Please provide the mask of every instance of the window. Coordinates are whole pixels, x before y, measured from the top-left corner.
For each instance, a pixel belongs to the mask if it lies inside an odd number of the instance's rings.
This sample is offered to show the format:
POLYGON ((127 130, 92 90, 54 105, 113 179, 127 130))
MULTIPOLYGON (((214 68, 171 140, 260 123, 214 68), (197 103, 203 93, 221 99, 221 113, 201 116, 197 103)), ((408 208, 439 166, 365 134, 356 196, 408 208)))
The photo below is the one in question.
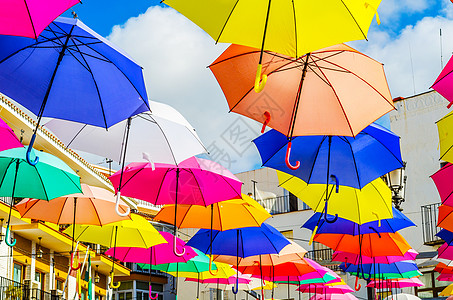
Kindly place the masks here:
POLYGON ((21 283, 23 278, 23 265, 16 263, 14 263, 13 270, 13 281, 21 283))
POLYGON ((449 284, 448 282, 438 281, 435 279, 439 276, 439 272, 429 271, 431 272, 422 273, 424 274, 418 278, 426 285, 422 287, 416 287, 415 290, 415 295, 419 297, 420 298, 434 298, 439 297, 439 293, 449 284))
POLYGON ((285 231, 281 231, 281 234, 287 238, 291 240, 293 239, 293 230, 287 230, 285 231))

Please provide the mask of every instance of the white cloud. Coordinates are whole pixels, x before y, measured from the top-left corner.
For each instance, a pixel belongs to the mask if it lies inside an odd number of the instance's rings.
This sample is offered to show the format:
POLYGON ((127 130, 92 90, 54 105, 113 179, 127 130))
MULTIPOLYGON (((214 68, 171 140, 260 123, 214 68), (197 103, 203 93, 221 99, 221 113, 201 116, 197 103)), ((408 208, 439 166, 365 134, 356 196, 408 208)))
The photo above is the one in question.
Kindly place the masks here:
POLYGON ((149 8, 144 14, 130 19, 123 25, 114 27, 109 39, 129 53, 144 69, 145 78, 150 99, 170 104, 181 112, 195 128, 207 147, 213 149, 218 146, 220 152, 213 153, 211 158, 236 172, 252 169, 260 162, 258 153, 250 142, 259 132, 260 125, 236 114, 228 114, 228 108, 227 103, 220 88, 211 72, 207 67, 211 63, 226 49, 227 45, 223 44, 216 45, 212 38, 186 18, 173 9, 155 6, 149 8), (236 136, 230 137, 228 132, 222 135, 229 128, 234 129, 247 130, 248 141, 244 145, 242 140, 235 140, 236 136), (247 123, 236 123, 239 118, 247 123), (228 154, 233 162, 229 163, 228 154), (240 124, 240 129, 233 126, 240 124))

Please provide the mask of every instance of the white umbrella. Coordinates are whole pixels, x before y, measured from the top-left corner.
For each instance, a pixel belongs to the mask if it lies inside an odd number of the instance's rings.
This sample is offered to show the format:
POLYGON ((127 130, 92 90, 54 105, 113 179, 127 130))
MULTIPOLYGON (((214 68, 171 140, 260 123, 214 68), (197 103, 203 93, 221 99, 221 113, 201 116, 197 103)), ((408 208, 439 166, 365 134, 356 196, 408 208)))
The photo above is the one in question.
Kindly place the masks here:
MULTIPOLYGON (((134 162, 146 160, 162 163, 177 164, 186 159, 198 154, 207 152, 205 148, 194 129, 178 111, 166 104, 150 101, 151 112, 146 112, 133 116, 130 121, 129 137, 127 139, 127 145, 125 162, 134 162)), ((123 150, 126 145, 126 140, 128 120, 120 122, 107 129, 59 119, 52 119, 44 125, 50 130, 69 148, 79 150, 109 158, 119 163, 123 163, 123 150)))

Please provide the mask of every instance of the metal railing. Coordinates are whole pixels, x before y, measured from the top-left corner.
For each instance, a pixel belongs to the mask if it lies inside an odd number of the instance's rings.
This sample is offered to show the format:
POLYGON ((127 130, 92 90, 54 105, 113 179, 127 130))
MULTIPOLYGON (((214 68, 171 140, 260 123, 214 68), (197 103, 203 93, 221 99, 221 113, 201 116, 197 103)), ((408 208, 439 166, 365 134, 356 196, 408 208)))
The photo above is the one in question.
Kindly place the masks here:
POLYGON ((440 203, 433 204, 421 206, 422 225, 423 239, 425 245, 431 245, 429 246, 440 244, 444 242, 436 235, 441 229, 437 227, 438 217, 438 207, 442 204, 440 203))
POLYGON ((265 200, 257 199, 257 201, 272 215, 281 214, 295 211, 306 210, 310 209, 310 207, 304 203, 300 201, 297 197, 290 195, 285 195, 283 196, 278 196, 273 198, 263 199, 265 200))
POLYGON ((4 277, 0 277, 0 300, 59 300, 60 296, 42 290, 37 288, 30 288, 29 282, 28 280, 26 284, 14 281, 4 277))
POLYGON ((321 249, 308 251, 305 256, 306 257, 319 263, 319 264, 329 268, 334 271, 341 271, 340 267, 339 269, 339 264, 335 263, 332 262, 333 249, 328 248, 330 249, 321 249))

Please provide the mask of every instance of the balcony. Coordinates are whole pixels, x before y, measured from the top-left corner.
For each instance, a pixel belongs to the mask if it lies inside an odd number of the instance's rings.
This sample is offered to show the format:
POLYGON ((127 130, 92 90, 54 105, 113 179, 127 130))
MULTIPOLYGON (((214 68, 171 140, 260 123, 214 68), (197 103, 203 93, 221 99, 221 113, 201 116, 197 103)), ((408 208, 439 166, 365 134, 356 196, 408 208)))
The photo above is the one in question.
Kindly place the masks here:
POLYGON ((274 198, 262 199, 264 200, 256 199, 271 215, 275 215, 302 210, 306 210, 310 209, 306 204, 301 201, 296 197, 290 193, 290 195, 280 196, 274 198))
POLYGON ((422 226, 423 238, 424 244, 430 246, 439 245, 443 243, 443 241, 435 235, 441 230, 437 227, 438 217, 438 208, 442 203, 436 203, 432 204, 421 206, 422 226))
POLYGON ((57 295, 56 291, 51 292, 47 292, 36 288, 30 288, 29 280, 24 283, 20 283, 0 276, 0 300, 59 300, 60 296, 57 295))
POLYGON ((341 271, 339 264, 331 262, 332 256, 334 251, 332 249, 328 248, 329 249, 321 249, 308 251, 305 257, 315 261, 321 265, 327 267, 333 271, 341 271))

